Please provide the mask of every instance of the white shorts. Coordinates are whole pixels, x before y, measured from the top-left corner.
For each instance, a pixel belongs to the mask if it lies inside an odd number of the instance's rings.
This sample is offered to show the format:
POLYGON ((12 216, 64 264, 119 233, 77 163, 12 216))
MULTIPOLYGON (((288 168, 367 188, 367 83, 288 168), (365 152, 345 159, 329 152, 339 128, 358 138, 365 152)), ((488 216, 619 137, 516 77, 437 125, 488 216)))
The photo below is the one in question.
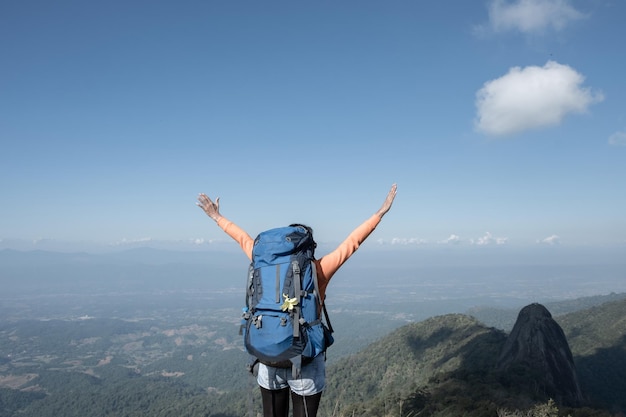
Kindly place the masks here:
POLYGON ((301 396, 309 396, 314 395, 324 390, 325 386, 325 354, 320 354, 309 363, 302 366, 300 378, 293 379, 292 368, 278 368, 269 366, 259 363, 258 367, 257 382, 263 388, 270 390, 280 390, 288 387, 295 393, 301 396))

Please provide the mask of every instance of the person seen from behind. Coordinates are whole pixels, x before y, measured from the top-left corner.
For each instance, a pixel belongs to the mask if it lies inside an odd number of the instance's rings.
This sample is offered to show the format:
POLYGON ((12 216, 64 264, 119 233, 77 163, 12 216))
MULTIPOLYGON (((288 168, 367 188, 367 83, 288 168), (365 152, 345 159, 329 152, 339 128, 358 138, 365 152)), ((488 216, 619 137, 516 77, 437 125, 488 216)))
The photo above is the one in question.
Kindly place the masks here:
MULTIPOLYGON (((325 387, 325 355, 319 355, 310 362, 303 365, 299 377, 294 379, 291 369, 276 367, 261 363, 258 368, 257 379, 261 392, 264 417, 289 417, 289 401, 290 395, 293 405, 293 417, 316 417, 322 393, 325 387)), ((316 266, 319 285, 320 299, 324 301, 326 289, 330 280, 337 271, 375 229, 383 217, 390 209, 395 198, 397 190, 397 185, 393 184, 382 205, 372 216, 351 232, 345 240, 333 251, 326 255, 314 260, 316 266)), ((212 201, 206 194, 200 193, 196 204, 226 233, 238 243, 248 258, 252 260, 252 252, 254 240, 250 235, 220 213, 219 204, 219 197, 212 201)))

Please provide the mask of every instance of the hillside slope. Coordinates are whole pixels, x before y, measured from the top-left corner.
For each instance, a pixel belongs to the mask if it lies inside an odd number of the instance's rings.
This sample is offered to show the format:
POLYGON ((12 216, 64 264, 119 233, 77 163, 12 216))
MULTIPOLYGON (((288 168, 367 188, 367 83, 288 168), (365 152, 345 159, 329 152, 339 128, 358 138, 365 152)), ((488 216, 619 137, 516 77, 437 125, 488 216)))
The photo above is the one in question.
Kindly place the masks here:
MULTIPOLYGON (((450 314, 403 326, 360 352, 330 367, 328 373, 328 383, 322 407, 322 415, 345 416, 396 416, 425 415, 437 417, 452 416, 495 416, 502 409, 528 409, 535 404, 546 402, 551 398, 550 393, 536 388, 542 386, 541 377, 546 381, 558 380, 558 375, 546 375, 546 367, 535 369, 526 366, 502 367, 498 371, 498 359, 501 365, 508 336, 502 331, 484 325, 474 318, 459 314, 450 314)), ((607 416, 626 410, 624 395, 626 387, 626 300, 623 300, 564 315, 553 321, 549 313, 525 325, 532 329, 549 320, 549 326, 539 330, 549 338, 556 333, 566 335, 561 343, 546 343, 543 336, 533 336, 548 361, 560 356, 574 362, 572 378, 577 376, 583 391, 574 390, 579 408, 560 407, 572 416, 607 416)), ((525 346, 531 352, 534 346, 525 346)))
POLYGON ((626 410, 626 299, 568 314, 557 318, 565 333, 570 345, 583 391, 593 403, 611 410, 626 410))
MULTIPOLYGON (((470 393, 474 394, 479 385, 488 386, 481 382, 495 369, 496 361, 506 337, 503 332, 484 326, 470 316, 451 314, 404 326, 355 355, 330 368, 325 403, 335 409, 326 411, 323 415, 340 415, 371 416, 400 415, 403 409, 419 408, 434 411, 433 407, 440 408, 463 406, 473 407, 470 393)), ((479 404, 485 413, 496 414, 496 404, 479 404)))

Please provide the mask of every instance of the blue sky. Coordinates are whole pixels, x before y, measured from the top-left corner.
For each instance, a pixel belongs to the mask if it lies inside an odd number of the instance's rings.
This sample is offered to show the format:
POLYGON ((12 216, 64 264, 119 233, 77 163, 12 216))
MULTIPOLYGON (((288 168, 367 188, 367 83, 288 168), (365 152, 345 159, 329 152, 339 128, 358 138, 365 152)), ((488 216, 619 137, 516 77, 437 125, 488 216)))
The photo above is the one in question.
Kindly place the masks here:
POLYGON ((391 184, 398 182, 398 198, 372 239, 388 247, 476 246, 626 246, 626 56, 620 43, 626 38, 626 2, 613 0, 361 1, 105 1, 3 1, 0 7, 0 247, 36 248, 46 244, 89 246, 92 242, 112 246, 170 242, 207 247, 227 239, 194 204, 198 192, 221 197, 222 213, 251 233, 297 221, 313 225, 318 241, 337 242, 379 208, 391 184))

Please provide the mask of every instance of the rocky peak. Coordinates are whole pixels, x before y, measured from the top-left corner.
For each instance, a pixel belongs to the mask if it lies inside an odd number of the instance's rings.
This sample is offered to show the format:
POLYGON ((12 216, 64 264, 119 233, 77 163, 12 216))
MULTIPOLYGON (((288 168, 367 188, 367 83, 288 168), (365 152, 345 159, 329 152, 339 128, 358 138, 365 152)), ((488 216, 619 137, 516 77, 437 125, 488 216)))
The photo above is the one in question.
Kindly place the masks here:
POLYGON ((498 361, 498 370, 504 373, 524 374, 525 384, 533 389, 538 396, 552 398, 560 404, 575 406, 581 404, 583 398, 575 368, 571 351, 563 331, 548 311, 543 305, 535 303, 524 307, 520 312, 513 328, 506 341, 498 361))

